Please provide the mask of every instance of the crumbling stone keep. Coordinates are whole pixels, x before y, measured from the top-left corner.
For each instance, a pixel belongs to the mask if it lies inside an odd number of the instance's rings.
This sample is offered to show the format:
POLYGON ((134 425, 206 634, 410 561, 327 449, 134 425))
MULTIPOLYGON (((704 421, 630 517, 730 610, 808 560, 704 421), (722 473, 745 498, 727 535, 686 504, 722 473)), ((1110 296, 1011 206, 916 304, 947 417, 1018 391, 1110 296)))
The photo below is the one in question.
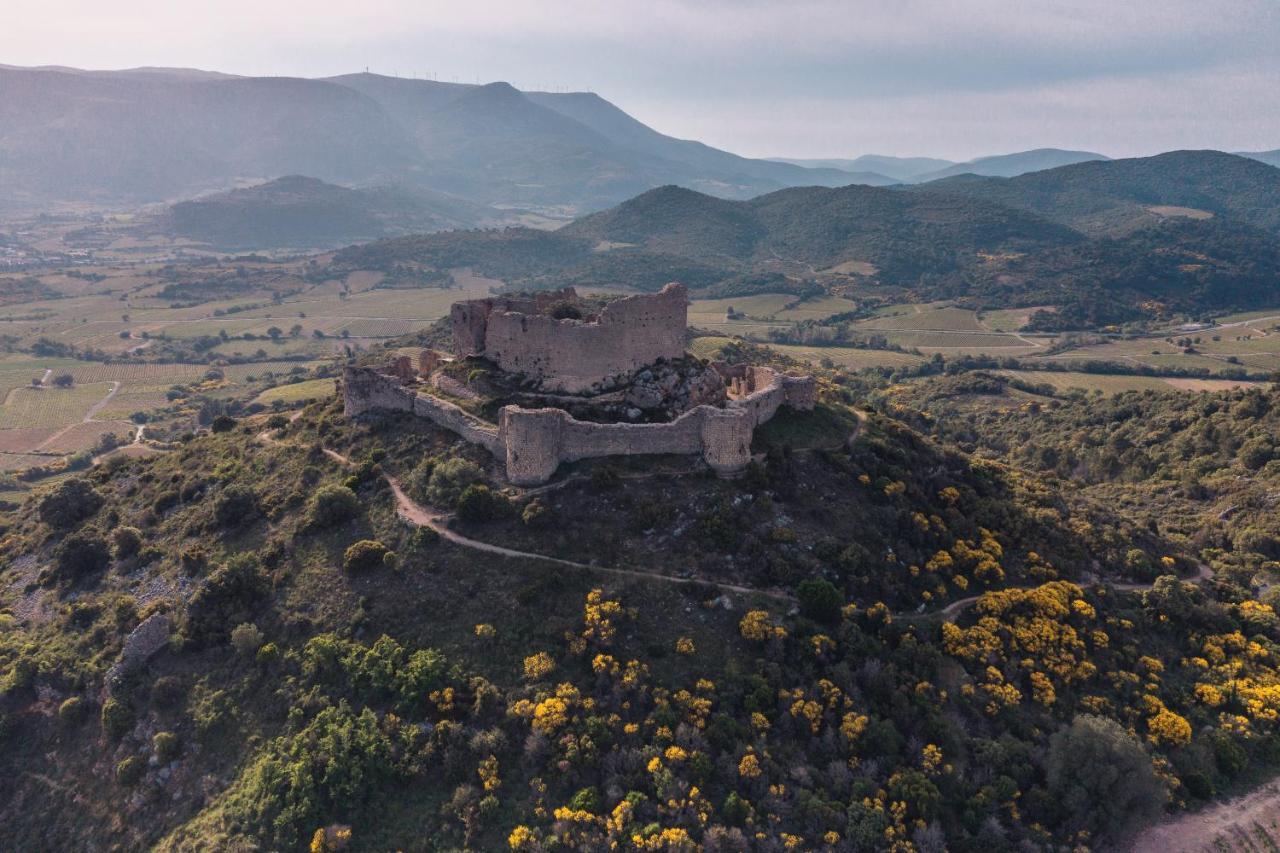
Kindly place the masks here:
POLYGON ((687 321, 687 291, 680 284, 670 283, 657 294, 628 296, 606 304, 597 315, 558 318, 547 312, 558 303, 577 303, 577 297, 572 288, 531 298, 488 298, 455 303, 451 310, 455 353, 460 357, 483 356, 507 372, 524 375, 538 382, 543 389, 575 393, 599 389, 660 360, 674 360, 683 356, 687 321))
MULTIPOLYGON (((812 376, 790 376, 765 366, 714 363, 682 378, 676 371, 655 371, 654 364, 683 359, 687 308, 686 290, 678 284, 667 284, 659 294, 628 296, 605 305, 598 315, 580 316, 576 294, 570 289, 528 297, 482 299, 456 303, 450 310, 457 357, 483 356, 505 371, 537 382, 544 391, 578 396, 528 395, 553 404, 538 408, 505 405, 494 425, 431 393, 429 383, 416 385, 407 358, 398 358, 387 371, 347 365, 341 382, 345 414, 353 417, 371 410, 405 411, 429 420, 483 446, 504 462, 508 479, 515 484, 545 483, 562 463, 597 457, 650 454, 700 454, 708 466, 722 476, 733 476, 747 467, 754 429, 774 416, 783 404, 807 412, 816 404, 816 382, 812 376), (604 423, 580 420, 554 405, 571 399, 575 404, 620 399, 631 404, 652 403, 675 415, 671 421, 652 423, 604 423), (654 401, 635 398, 655 394, 665 399, 654 401)), ((435 354, 421 354, 418 379, 427 380, 436 364, 435 354)))

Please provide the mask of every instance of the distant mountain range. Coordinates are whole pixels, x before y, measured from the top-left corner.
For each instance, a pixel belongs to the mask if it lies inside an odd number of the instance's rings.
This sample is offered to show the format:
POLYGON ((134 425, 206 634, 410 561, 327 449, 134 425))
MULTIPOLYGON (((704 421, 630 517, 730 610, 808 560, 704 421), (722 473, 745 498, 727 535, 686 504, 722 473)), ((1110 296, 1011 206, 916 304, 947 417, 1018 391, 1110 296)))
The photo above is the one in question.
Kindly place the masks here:
POLYGON ((1239 155, 1260 161, 1276 167, 1280 167, 1280 149, 1262 152, 1237 152, 1239 155))
POLYGON ((892 183, 921 183, 962 174, 999 177, 1012 177, 1026 173, 1087 161, 1110 159, 1103 155, 1091 152, 1046 148, 1001 155, 989 156, 961 163, 941 159, 922 157, 903 158, 883 155, 865 155, 854 159, 802 160, 777 158, 778 161, 811 168, 831 168, 874 173, 888 178, 892 183))
POLYGON ((406 264, 432 270, 470 265, 522 287, 616 284, 652 289, 673 278, 703 292, 726 295, 771 291, 805 292, 817 283, 934 299, 966 297, 983 306, 1060 305, 1055 321, 1066 328, 1084 328, 1138 318, 1160 304, 1191 312, 1275 305, 1280 299, 1280 170, 1249 158, 1212 151, 1182 151, 1146 158, 1089 161, 1009 178, 968 175, 903 187, 789 188, 744 201, 720 199, 673 185, 652 190, 608 210, 585 216, 554 232, 513 229, 449 233, 393 239, 342 250, 334 260, 341 267, 387 269, 406 264))
POLYGON ((0 66, 0 180, 8 207, 38 208, 57 201, 109 205, 176 200, 253 181, 299 174, 350 186, 402 184, 445 192, 480 203, 535 207, 562 213, 606 207, 655 186, 676 183, 726 197, 746 198, 786 186, 893 182, 883 176, 752 159, 660 134, 593 93, 523 93, 504 83, 466 85, 358 74, 322 79, 240 77, 185 69, 139 69, 111 72, 0 66))

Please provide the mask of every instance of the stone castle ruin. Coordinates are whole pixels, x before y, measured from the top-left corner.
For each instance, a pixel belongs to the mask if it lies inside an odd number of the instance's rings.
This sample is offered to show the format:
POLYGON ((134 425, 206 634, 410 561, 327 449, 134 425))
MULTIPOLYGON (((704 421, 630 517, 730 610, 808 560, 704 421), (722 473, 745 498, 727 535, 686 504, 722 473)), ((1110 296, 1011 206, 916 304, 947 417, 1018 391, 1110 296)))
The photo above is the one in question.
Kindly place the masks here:
POLYGON ((504 463, 509 481, 523 485, 547 482, 562 463, 597 457, 650 454, 698 454, 721 476, 735 476, 747 467, 754 430, 784 405, 807 412, 817 402, 814 377, 786 375, 766 366, 705 364, 686 356, 687 292, 681 285, 668 283, 660 293, 620 297, 591 314, 572 289, 526 297, 496 297, 454 303, 451 314, 455 359, 491 365, 522 388, 518 399, 539 404, 535 407, 509 403, 501 408, 497 423, 486 421, 438 393, 461 384, 445 372, 450 362, 430 349, 420 353, 416 370, 410 357, 401 356, 384 368, 346 366, 341 383, 347 417, 373 410, 406 411, 425 418, 489 450, 504 463), (620 423, 578 419, 569 408, 619 416, 620 423))

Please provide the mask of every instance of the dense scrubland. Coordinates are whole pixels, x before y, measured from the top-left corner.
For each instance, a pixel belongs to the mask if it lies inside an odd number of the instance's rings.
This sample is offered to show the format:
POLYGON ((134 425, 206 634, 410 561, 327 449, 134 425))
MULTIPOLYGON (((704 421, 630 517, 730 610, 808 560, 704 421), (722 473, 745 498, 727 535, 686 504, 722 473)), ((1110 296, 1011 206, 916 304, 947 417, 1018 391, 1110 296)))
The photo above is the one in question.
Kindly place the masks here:
POLYGON ((1108 402, 1011 389, 998 378, 969 374, 928 380, 911 400, 887 381, 830 373, 818 412, 778 419, 759 435, 761 461, 740 481, 717 481, 676 458, 651 467, 584 466, 555 488, 524 493, 502 487, 485 452, 403 415, 348 423, 333 402, 310 403, 299 415, 227 420, 149 460, 119 459, 72 478, 8 516, 4 528, 4 823, 17 847, 109 841, 127 848, 595 849, 614 843, 636 849, 911 849, 1104 848, 1147 819, 1200 802, 1277 766, 1277 622, 1269 594, 1274 545, 1262 511, 1236 510, 1205 536, 1104 490, 1147 487, 1171 455, 1190 458, 1200 480, 1167 486, 1207 506, 1231 478, 1270 476, 1263 442, 1274 395, 1256 390, 1202 395, 1190 411, 1177 395, 1119 395, 1108 402), (399 518, 388 475, 416 502, 451 512, 456 535, 583 564, 575 566, 480 552, 399 518), (151 661, 110 679, 126 635, 152 613, 168 614, 176 632, 151 661), (968 414, 938 415, 940 404, 1005 398, 1008 433, 985 425, 964 436, 968 414), (1035 417, 1061 439, 1033 452, 1015 429, 1035 417), (1186 422, 1156 450, 1136 433, 1171 431, 1174 417, 1186 422), (1062 469, 1034 452, 1089 459, 1062 469), (1081 488, 1058 479, 1087 467, 1081 488), (871 407, 860 429, 849 406, 871 407))

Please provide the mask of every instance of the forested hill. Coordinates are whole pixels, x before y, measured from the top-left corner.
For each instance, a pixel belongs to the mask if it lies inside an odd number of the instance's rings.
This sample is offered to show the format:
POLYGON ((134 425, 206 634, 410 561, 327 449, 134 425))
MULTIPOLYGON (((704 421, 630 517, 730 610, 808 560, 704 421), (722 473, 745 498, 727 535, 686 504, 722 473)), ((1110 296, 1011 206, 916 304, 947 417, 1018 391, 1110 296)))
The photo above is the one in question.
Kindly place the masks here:
POLYGON ((1170 218, 1215 216, 1280 234, 1280 169, 1251 158, 1214 151, 1176 151, 1150 157, 1081 163, 1007 178, 977 178, 966 176, 919 185, 911 191, 927 194, 950 194, 985 200, 1036 213, 1090 235, 1123 234, 1170 218))
POLYGON ((862 186, 789 188, 744 201, 723 200, 675 186, 656 188, 608 210, 581 218, 555 232, 464 232, 381 242, 340 252, 338 265, 384 267, 402 262, 434 268, 466 261, 523 288, 564 284, 620 284, 653 289, 674 278, 695 289, 729 295, 768 289, 799 292, 811 287, 873 286, 919 300, 965 297, 982 306, 1056 305, 1062 308, 1051 320, 1062 327, 1082 328, 1128 321, 1163 312, 1199 313, 1271 306, 1280 299, 1280 170, 1257 161, 1218 152, 1179 152, 1146 159, 1082 163, 1008 179, 959 177, 910 188, 881 188, 862 186))
POLYGON ((422 189, 389 186, 355 190, 302 176, 289 176, 266 183, 207 196, 171 206, 157 224, 168 232, 226 249, 247 249, 293 247, 328 247, 401 234, 471 227, 500 218, 500 212, 457 197, 422 189))

